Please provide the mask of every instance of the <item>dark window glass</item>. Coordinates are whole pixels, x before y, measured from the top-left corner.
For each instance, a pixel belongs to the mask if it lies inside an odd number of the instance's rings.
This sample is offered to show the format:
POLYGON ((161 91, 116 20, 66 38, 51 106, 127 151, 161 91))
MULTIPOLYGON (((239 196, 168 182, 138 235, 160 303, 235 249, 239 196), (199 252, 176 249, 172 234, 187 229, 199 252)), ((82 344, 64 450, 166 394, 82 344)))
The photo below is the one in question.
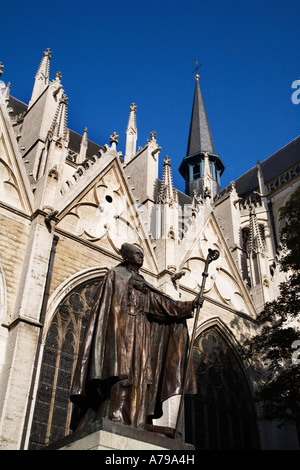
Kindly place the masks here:
POLYGON ((201 174, 200 176, 200 164, 198 163, 196 163, 193 168, 193 178, 194 180, 200 178, 201 174))
POLYGON ((246 377, 241 364, 236 354, 216 328, 211 328, 202 333, 196 340, 193 352, 193 361, 197 379, 198 393, 195 397, 185 397, 185 438, 186 442, 194 444, 197 450, 258 449, 258 438, 255 411, 252 397, 246 377))
POLYGON ((85 332, 86 325, 90 312, 91 303, 96 290, 99 285, 100 279, 95 279, 77 287, 68 294, 56 310, 47 335, 44 349, 39 382, 29 444, 29 449, 39 449, 69 434, 69 430, 72 408, 69 398, 69 392, 73 373, 76 363, 79 347, 85 332))

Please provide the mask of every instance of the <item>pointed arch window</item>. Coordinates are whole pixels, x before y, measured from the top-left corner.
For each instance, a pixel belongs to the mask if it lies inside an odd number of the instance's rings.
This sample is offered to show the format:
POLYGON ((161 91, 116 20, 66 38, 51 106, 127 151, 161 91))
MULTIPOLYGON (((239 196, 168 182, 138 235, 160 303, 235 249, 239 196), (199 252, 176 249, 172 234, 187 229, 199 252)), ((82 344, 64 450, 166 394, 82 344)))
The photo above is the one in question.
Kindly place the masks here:
POLYGON ((78 353, 85 331, 93 298, 101 280, 97 278, 86 282, 76 287, 68 293, 55 312, 46 337, 42 361, 38 388, 29 444, 29 450, 37 450, 69 434, 72 406, 69 397, 69 391, 78 353))
POLYGON ((6 283, 4 271, 2 267, 1 260, 0 262, 0 318, 2 322, 6 322, 7 304, 7 300, 6 283))
POLYGON ((195 397, 185 397, 185 441, 194 444, 197 450, 224 450, 259 449, 255 411, 251 392, 241 364, 236 354, 224 338, 217 327, 212 327, 201 334, 196 341, 193 353, 193 361, 197 378, 198 392, 195 397))
MULTIPOLYGON (((7 292, 5 274, 0 260, 0 321, 1 321, 3 325, 7 320, 7 292)), ((2 367, 4 366, 5 362, 5 355, 4 353, 6 345, 6 336, 4 332, 0 337, 0 376, 2 372, 2 367)))

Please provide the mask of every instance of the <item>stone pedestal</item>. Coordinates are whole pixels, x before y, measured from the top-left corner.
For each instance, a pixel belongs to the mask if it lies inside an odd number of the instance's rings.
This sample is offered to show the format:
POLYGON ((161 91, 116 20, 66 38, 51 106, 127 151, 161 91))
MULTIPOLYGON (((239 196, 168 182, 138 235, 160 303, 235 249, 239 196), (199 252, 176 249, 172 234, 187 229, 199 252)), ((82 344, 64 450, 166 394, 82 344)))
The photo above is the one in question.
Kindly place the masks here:
POLYGON ((168 450, 193 451, 194 447, 190 444, 186 444, 176 439, 170 438, 161 433, 149 431, 143 429, 139 429, 114 422, 105 418, 86 427, 85 429, 77 431, 54 443, 46 447, 44 450, 104 450, 108 451, 113 450, 163 450, 168 450))

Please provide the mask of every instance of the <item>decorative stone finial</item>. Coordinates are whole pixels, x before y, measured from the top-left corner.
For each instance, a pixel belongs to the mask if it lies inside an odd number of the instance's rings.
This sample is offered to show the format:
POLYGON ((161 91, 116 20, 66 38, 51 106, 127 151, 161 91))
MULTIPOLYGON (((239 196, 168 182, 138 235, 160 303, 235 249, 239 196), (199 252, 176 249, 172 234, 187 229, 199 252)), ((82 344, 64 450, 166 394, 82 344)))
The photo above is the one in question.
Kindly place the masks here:
POLYGON ((1 61, 0 64, 0 77, 3 73, 3 70, 4 66, 1 61))
POLYGON ((51 59, 51 55, 52 51, 51 52, 50 48, 47 48, 45 52, 44 50, 44 57, 49 57, 49 59, 51 59))
POLYGON ((110 137, 110 144, 111 146, 114 142, 117 146, 118 142, 119 135, 116 135, 118 134, 114 131, 112 135, 110 137))
POLYGON ((68 105, 68 96, 66 94, 62 94, 62 96, 60 100, 61 102, 67 105, 68 105))
POLYGON ((170 165, 170 161, 171 161, 169 156, 167 154, 166 157, 164 159, 164 164, 166 165, 170 165))
POLYGON ((207 185, 204 189, 203 194, 205 199, 207 198, 211 198, 211 191, 209 187, 207 185))

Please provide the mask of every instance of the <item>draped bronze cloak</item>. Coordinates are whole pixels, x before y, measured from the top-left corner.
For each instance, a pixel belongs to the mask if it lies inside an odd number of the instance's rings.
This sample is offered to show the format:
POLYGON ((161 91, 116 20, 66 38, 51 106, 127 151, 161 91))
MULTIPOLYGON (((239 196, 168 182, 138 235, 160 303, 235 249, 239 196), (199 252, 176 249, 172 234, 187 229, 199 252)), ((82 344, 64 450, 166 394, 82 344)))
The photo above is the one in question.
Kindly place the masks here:
MULTIPOLYGON (((95 296, 86 330, 86 334, 80 349, 70 394, 71 401, 81 409, 96 408, 100 406, 101 398, 113 384, 120 383, 124 387, 140 388, 148 391, 133 399, 145 411, 145 416, 158 418, 162 413, 161 403, 172 395, 180 394, 182 390, 188 350, 188 333, 185 318, 192 317, 192 302, 177 301, 162 293, 147 283, 141 275, 129 271, 124 264, 120 264, 107 273, 95 296)), ((186 393, 193 394, 197 392, 196 381, 192 367, 186 393)), ((134 418, 129 418, 129 422, 123 422, 135 425, 134 418)), ((129 404, 126 414, 132 413, 129 404)))

